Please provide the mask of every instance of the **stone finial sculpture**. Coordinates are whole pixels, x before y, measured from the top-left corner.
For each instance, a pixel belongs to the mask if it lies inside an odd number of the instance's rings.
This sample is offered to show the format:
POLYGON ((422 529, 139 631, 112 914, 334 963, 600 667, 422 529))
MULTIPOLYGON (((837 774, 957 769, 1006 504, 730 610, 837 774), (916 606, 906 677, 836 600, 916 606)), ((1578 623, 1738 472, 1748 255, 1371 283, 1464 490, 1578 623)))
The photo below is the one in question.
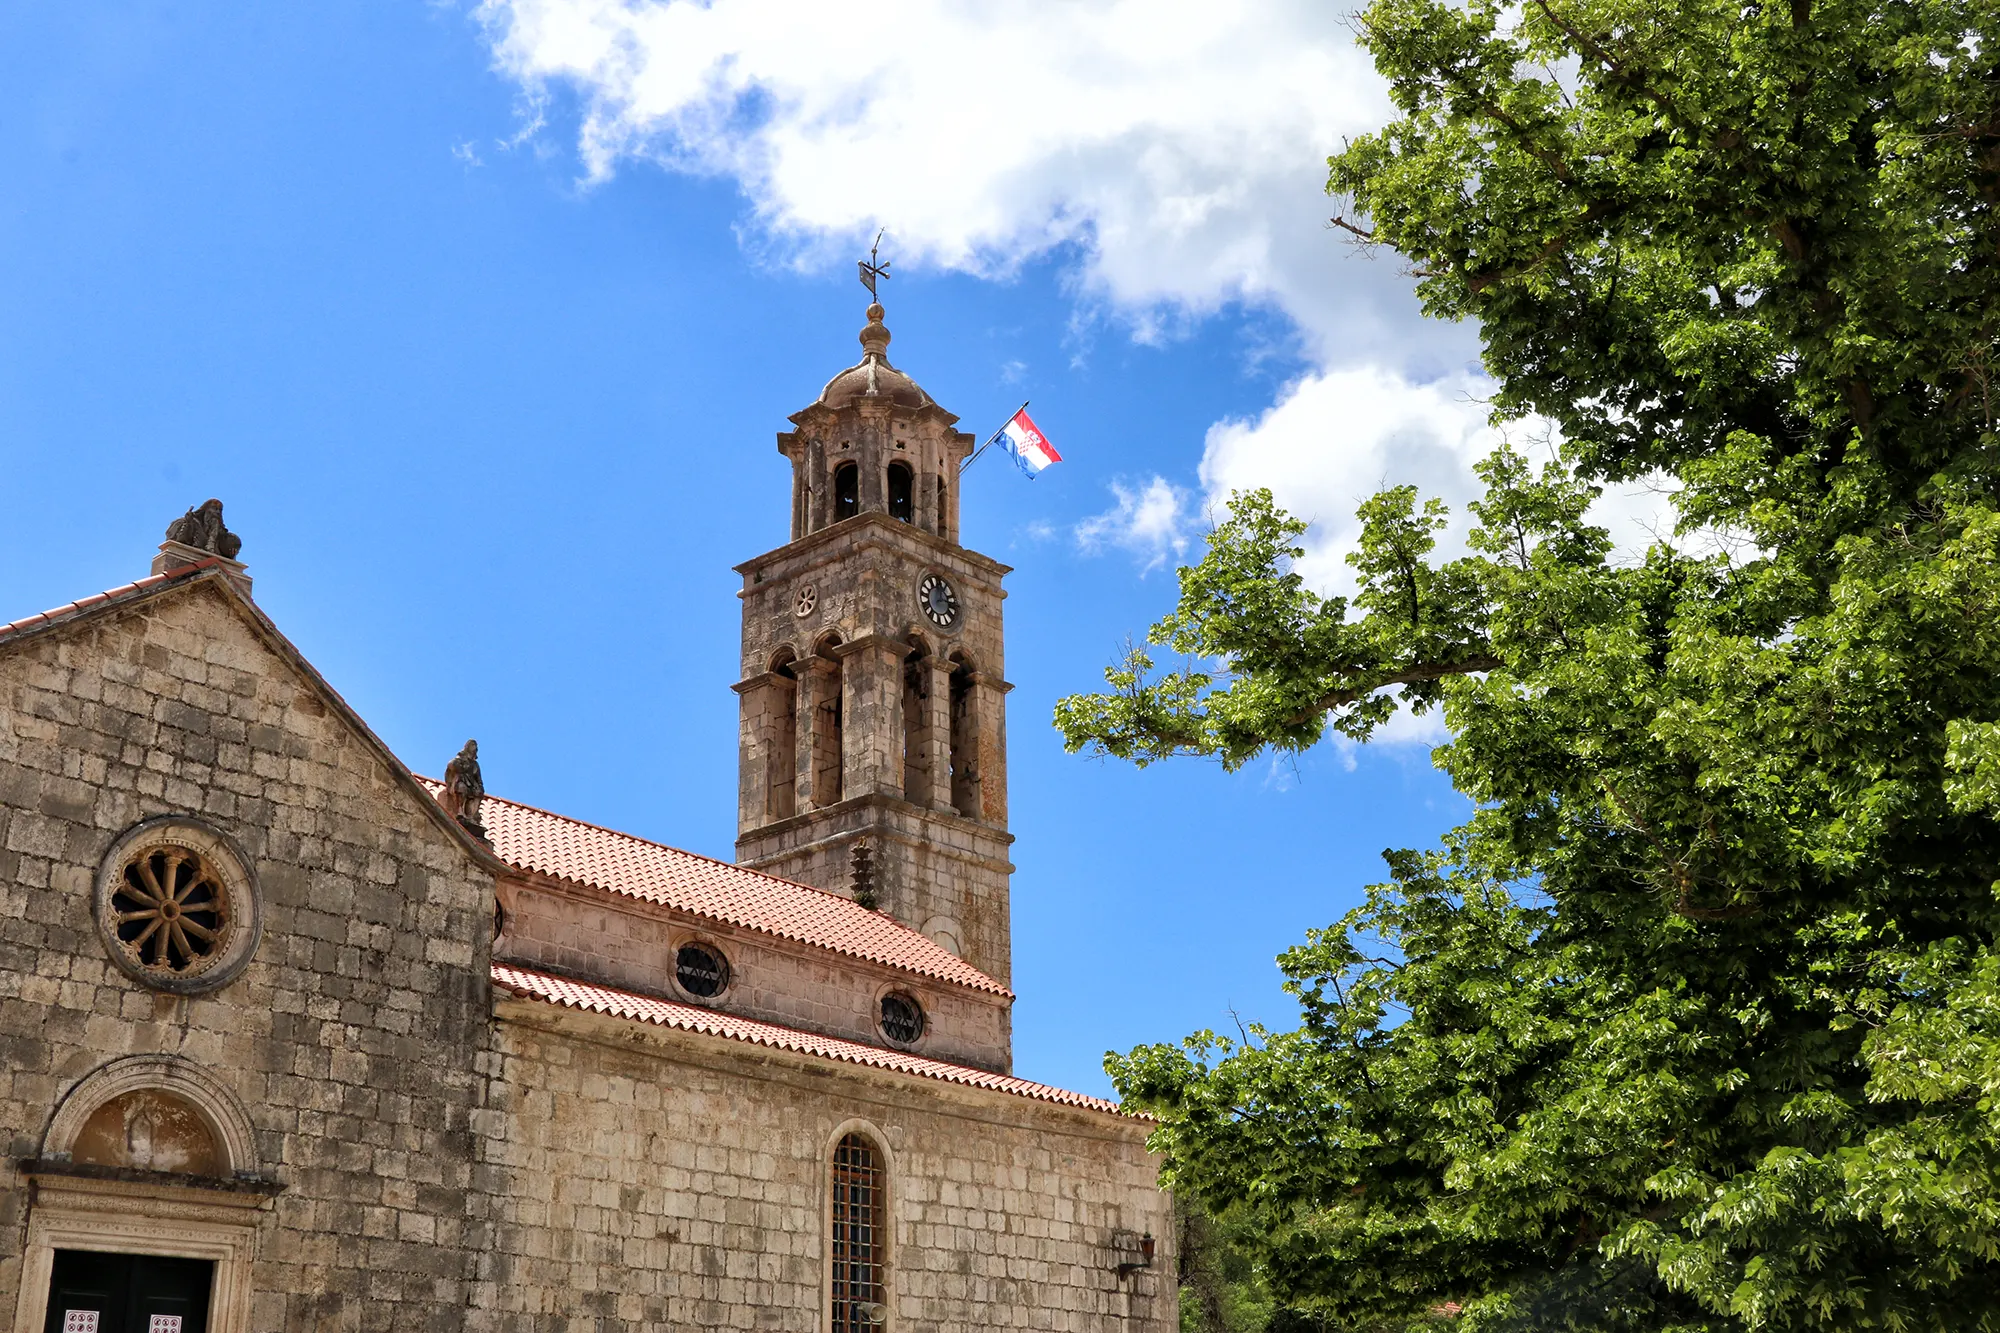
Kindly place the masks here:
POLYGON ((872 850, 866 841, 859 841, 854 845, 851 855, 851 897, 856 904, 870 910, 878 909, 878 900, 873 881, 872 850))
POLYGON ((482 840, 486 839, 486 829, 479 821, 480 806, 485 793, 477 752, 477 741, 469 739, 459 753, 446 767, 443 782, 444 789, 439 798, 444 809, 466 830, 482 840))
POLYGON ((191 508, 180 518, 173 521, 166 530, 165 539, 234 560, 242 546, 241 538, 227 529, 223 520, 223 506, 221 500, 211 498, 197 508, 191 508))

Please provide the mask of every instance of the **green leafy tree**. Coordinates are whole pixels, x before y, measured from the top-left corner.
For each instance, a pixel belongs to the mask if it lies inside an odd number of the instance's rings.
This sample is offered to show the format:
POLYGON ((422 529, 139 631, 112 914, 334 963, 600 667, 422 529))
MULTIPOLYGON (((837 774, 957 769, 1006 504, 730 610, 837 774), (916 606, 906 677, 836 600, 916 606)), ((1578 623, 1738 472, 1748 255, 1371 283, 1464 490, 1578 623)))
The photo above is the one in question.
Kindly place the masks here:
POLYGON ((1248 1232, 1254 1224, 1246 1210, 1235 1209, 1219 1217, 1209 1216, 1193 1198, 1175 1198, 1176 1245, 1181 1333, 1271 1333, 1272 1299, 1253 1261, 1254 1243, 1248 1232))
POLYGON ((1303 1013, 1297 1030, 1138 1049, 1108 1062, 1123 1096, 1157 1114, 1172 1183, 1212 1212, 1253 1216, 1258 1269, 1285 1308, 1342 1329, 1433 1325, 1459 1302, 1463 1329, 1994 1329, 2000 1318, 2000 454, 1992 379, 2000 309, 2000 9, 1992 0, 1525 0, 1375 0, 1358 29, 1394 93, 1398 119, 1331 159, 1343 229, 1406 258, 1429 314, 1478 322, 1500 422, 1537 414, 1556 426, 1560 460, 1540 469, 1507 449, 1485 462, 1468 554, 1439 556, 1443 508, 1404 487, 1367 502, 1350 597, 1320 595, 1292 570, 1305 529, 1262 493, 1239 494, 1150 642, 1186 660, 1162 675, 1144 649, 1108 674, 1112 689, 1058 706, 1067 742, 1139 762, 1196 754, 1234 765, 1338 732, 1364 739, 1398 706, 1442 709, 1453 738, 1435 757, 1476 812, 1432 851, 1397 851, 1360 908, 1279 960, 1303 1013), (1654 476, 1676 487, 1681 528, 1635 559, 1616 560, 1586 511, 1601 486, 1654 476))

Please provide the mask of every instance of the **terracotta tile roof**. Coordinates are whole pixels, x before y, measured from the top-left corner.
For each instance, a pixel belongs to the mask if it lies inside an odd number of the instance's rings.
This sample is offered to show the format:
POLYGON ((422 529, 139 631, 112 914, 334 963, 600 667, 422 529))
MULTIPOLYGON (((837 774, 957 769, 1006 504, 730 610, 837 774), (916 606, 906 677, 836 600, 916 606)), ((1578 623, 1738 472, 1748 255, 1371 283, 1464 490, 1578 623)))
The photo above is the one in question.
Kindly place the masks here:
POLYGON ((491 966, 494 983, 509 993, 566 1007, 840 1061, 1010 1093, 1019 1096, 1115 1114, 1120 1109, 1111 1101, 987 1071, 950 1064, 891 1049, 879 1048, 682 1004, 496 963, 491 966))
MULTIPOLYGON (((520 869, 574 882, 979 990, 1012 996, 1005 986, 916 931, 887 916, 832 893, 489 795, 482 802, 480 817, 497 856, 520 869)), ((436 795, 442 784, 422 777, 418 779, 436 795)))
POLYGON ((107 604, 151 591, 163 585, 218 566, 220 559, 212 558, 179 567, 65 604, 40 613, 0 625, 0 641, 15 634, 44 626, 80 613, 97 609, 107 604))

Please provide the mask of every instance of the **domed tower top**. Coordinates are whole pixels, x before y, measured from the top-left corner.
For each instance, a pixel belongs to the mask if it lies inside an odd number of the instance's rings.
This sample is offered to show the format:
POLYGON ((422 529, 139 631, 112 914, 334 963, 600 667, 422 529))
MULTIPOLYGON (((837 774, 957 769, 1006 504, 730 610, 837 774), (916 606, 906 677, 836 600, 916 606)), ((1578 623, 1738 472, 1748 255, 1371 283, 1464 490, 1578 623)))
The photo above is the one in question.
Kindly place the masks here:
POLYGON ((892 335, 883 322, 884 307, 878 302, 869 305, 866 312, 867 323, 859 335, 864 358, 856 365, 842 371, 829 380, 815 404, 841 408, 862 399, 883 398, 896 405, 912 408, 931 406, 931 400, 910 376, 894 367, 885 356, 892 335))
POLYGON ((938 405, 910 375, 894 366, 886 356, 891 337, 880 301, 871 301, 859 336, 863 359, 830 378, 812 404, 789 417, 795 429, 777 435, 778 449, 793 462, 794 474, 791 537, 794 541, 864 513, 879 512, 950 541, 957 541, 957 472, 975 444, 971 435, 955 430, 958 418, 938 405))

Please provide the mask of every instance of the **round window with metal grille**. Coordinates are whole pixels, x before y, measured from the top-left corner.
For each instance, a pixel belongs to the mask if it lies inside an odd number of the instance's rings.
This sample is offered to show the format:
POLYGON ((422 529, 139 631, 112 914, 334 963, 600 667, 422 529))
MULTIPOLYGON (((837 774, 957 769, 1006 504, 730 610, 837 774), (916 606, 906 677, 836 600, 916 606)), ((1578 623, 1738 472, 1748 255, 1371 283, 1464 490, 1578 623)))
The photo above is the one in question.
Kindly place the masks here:
POLYGON ((880 1008, 882 1029, 889 1039, 900 1044, 909 1044, 919 1040, 924 1030, 924 1014, 916 1000, 902 993, 892 993, 883 997, 880 1008))
POLYGON ((682 988, 690 994, 703 998, 711 998, 721 993, 727 986, 729 974, 727 964, 719 952, 705 945, 690 943, 681 946, 676 955, 676 977, 682 988))
POLYGON ((259 898, 247 862, 221 832, 191 818, 163 817, 141 823, 116 841, 100 867, 95 894, 95 912, 100 935, 111 958, 120 970, 149 987, 179 993, 205 991, 228 983, 248 961, 260 932, 259 898))

